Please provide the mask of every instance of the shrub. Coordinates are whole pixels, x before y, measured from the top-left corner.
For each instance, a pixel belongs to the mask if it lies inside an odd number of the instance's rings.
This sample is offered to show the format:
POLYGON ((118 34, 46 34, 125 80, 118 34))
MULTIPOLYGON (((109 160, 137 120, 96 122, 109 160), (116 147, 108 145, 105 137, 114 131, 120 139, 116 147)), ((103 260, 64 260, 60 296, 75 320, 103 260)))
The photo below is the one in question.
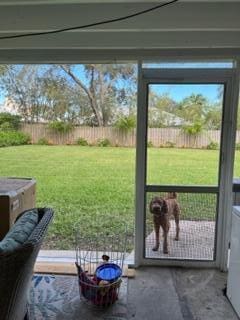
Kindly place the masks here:
POLYGON ((217 150, 219 147, 218 143, 213 141, 211 141, 207 146, 206 148, 210 150, 217 150))
POLYGON ((11 129, 18 130, 20 126, 21 117, 18 115, 13 115, 9 113, 5 112, 1 112, 3 113, 0 113, 0 126, 3 127, 1 126, 5 123, 9 124, 7 126, 11 128, 11 129))
POLYGON ((77 139, 76 144, 82 146, 88 146, 88 144, 87 140, 81 137, 77 139))
POLYGON ((73 125, 71 123, 60 121, 54 121, 50 123, 48 127, 53 130, 60 133, 66 133, 70 132, 73 128, 73 125))
POLYGON ((152 142, 153 141, 148 141, 147 146, 148 147, 153 147, 154 146, 152 142))
POLYGON ((49 140, 48 142, 47 138, 43 137, 39 139, 37 143, 39 145, 49 145, 49 140))
POLYGON ((128 132, 133 130, 136 126, 136 117, 132 115, 128 115, 130 116, 123 116, 119 118, 115 124, 115 127, 123 131, 128 132))
POLYGON ((5 122, 0 125, 0 130, 3 131, 10 131, 14 130, 14 128, 10 122, 5 122))
POLYGON ((97 146, 102 147, 107 147, 111 146, 111 143, 109 139, 105 138, 103 139, 98 139, 97 142, 97 146))
POLYGON ((240 143, 236 143, 235 148, 236 150, 240 150, 240 143))
POLYGON ((175 147, 175 143, 170 141, 166 141, 165 146, 165 147, 170 148, 174 148, 175 147))
POLYGON ((203 124, 200 122, 196 122, 190 125, 183 125, 182 129, 184 133, 189 135, 192 136, 196 136, 200 134, 203 130, 203 124))
POLYGON ((25 133, 16 131, 10 131, 4 132, 6 131, 1 131, 0 134, 0 147, 14 146, 23 145, 30 143, 30 139, 31 140, 29 135, 25 133))

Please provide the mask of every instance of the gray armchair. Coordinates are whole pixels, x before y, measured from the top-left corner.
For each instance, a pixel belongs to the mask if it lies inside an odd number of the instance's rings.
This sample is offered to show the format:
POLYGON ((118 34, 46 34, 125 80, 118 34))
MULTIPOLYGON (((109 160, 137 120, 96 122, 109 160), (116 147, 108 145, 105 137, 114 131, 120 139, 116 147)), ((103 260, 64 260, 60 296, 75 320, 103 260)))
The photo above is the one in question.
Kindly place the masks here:
MULTIPOLYGON (((15 239, 13 235, 14 231, 14 225, 3 240, 8 238, 5 242, 5 247, 1 247, 1 241, 0 244, 0 320, 19 320, 28 319, 27 306, 27 296, 33 272, 34 264, 44 237, 44 235, 51 220, 53 215, 53 210, 49 208, 39 208, 37 209, 27 210, 20 216, 15 224, 16 225, 16 229, 21 227, 21 222, 25 227, 27 224, 24 220, 24 215, 34 213, 35 219, 34 224, 23 244, 19 239, 15 239), (12 237, 8 237, 9 233, 12 237)), ((15 229, 15 235, 20 233, 15 229)))

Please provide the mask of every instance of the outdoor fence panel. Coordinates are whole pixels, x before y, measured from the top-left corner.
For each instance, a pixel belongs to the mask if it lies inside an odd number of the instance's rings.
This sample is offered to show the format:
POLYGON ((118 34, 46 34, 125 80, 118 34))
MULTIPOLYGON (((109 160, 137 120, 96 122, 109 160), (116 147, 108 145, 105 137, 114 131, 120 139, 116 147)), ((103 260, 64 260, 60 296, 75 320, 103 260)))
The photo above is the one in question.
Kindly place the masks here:
MULTIPOLYGON (((135 147, 136 143, 136 130, 125 131, 112 127, 76 127, 72 130, 66 133, 60 133, 49 128, 47 124, 38 123, 40 124, 23 124, 21 130, 31 135, 32 143, 38 143, 39 139, 44 138, 51 144, 61 145, 62 144, 76 144, 77 138, 84 138, 91 145, 97 145, 100 140, 104 139, 108 139, 112 146, 135 147)), ((220 130, 205 130, 200 134, 195 136, 184 133, 182 129, 178 128, 148 128, 148 143, 155 147, 168 147, 191 148, 206 148, 212 142, 217 143, 218 147, 220 143, 220 130)), ((240 143, 240 133, 238 130, 236 142, 240 143)))

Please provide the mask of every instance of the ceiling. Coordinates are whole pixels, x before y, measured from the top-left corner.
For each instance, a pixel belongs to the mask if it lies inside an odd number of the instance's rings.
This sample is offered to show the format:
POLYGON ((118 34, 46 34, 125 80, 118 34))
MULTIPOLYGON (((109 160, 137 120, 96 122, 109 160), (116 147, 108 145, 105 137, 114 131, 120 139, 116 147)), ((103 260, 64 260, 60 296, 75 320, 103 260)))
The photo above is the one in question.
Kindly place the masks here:
MULTIPOLYGON (((105 25, 55 34, 35 36, 12 39, 0 39, 0 61, 30 61, 75 60, 84 60, 99 57, 99 59, 127 59, 161 55, 167 57, 171 55, 185 55, 196 56, 207 53, 217 57, 226 56, 238 56, 240 49, 240 0, 230 1, 208 1, 180 0, 178 2, 134 18, 105 25)), ((79 26, 99 21, 117 18, 150 8, 166 1, 123 0, 51 0, 35 0, 15 1, 11 0, 5 1, 0 1, 0 37, 9 35, 36 32, 43 32, 68 27, 79 26)))

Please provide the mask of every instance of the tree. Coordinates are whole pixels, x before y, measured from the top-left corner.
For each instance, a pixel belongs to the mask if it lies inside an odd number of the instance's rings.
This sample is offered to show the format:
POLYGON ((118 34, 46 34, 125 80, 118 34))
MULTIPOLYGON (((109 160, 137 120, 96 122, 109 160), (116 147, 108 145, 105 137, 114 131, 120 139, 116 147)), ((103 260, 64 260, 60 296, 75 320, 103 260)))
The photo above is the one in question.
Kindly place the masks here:
POLYGON ((0 65, 0 76, 4 75, 7 71, 8 67, 8 65, 0 65))
POLYGON ((149 98, 148 119, 148 126, 157 128, 160 127, 172 126, 175 125, 174 120, 175 117, 176 119, 175 111, 176 113, 176 102, 166 93, 162 94, 158 94, 152 90, 151 90, 149 94, 149 98))
POLYGON ((209 108, 209 104, 206 98, 201 94, 191 94, 191 95, 183 99, 183 101, 179 104, 178 109, 178 114, 183 118, 184 118, 187 123, 184 125, 182 127, 183 132, 193 138, 193 145, 197 144, 196 143, 197 136, 200 135, 204 128, 204 125, 207 111, 209 108))
POLYGON ((120 109, 128 108, 136 94, 136 67, 132 64, 94 65, 10 65, 2 72, 1 83, 9 103, 21 116, 24 121, 32 122, 45 121, 66 121, 75 124, 83 124, 99 126, 111 125, 115 122, 120 109))
POLYGON ((191 95, 183 99, 183 101, 179 104, 177 112, 179 116, 183 118, 190 123, 195 123, 202 122, 205 118, 206 112, 208 108, 208 102, 206 98, 201 94, 191 94, 191 95))
POLYGON ((191 139, 192 140, 193 138, 192 145, 194 146, 196 145, 197 137, 197 136, 201 134, 203 130, 203 123, 197 121, 191 124, 187 124, 182 127, 183 132, 188 135, 191 139))
POLYGON ((154 104, 157 109, 161 111, 163 111, 174 114, 175 113, 175 109, 177 104, 176 103, 170 96, 168 93, 162 93, 164 94, 157 95, 155 94, 154 104))
POLYGON ((80 121, 82 108, 85 103, 84 97, 81 96, 78 91, 75 87, 70 85, 65 77, 58 75, 52 74, 52 70, 49 70, 47 75, 41 80, 42 99, 45 101, 42 107, 42 116, 45 120, 50 121, 65 121, 74 124, 80 124, 80 121))
POLYGON ((116 121, 115 126, 117 128, 126 133, 133 130, 136 126, 136 116, 132 114, 128 115, 129 116, 124 115, 120 116, 118 120, 116 121))
POLYGON ((1 112, 0 115, 0 129, 5 128, 13 130, 18 130, 20 126, 20 116, 16 115, 13 115, 7 112, 1 112))
POLYGON ((75 65, 60 65, 60 67, 79 88, 79 90, 88 98, 89 107, 92 112, 92 125, 101 126, 105 126, 112 124, 112 120, 117 109, 117 105, 126 103, 127 97, 134 86, 134 82, 136 79, 136 71, 133 64, 90 64, 88 65, 84 65, 83 71, 75 65), (128 86, 122 86, 123 81, 128 82, 128 86))
POLYGON ((39 72, 39 66, 29 65, 9 65, 5 70, 1 78, 1 84, 2 88, 6 91, 6 95, 8 99, 8 104, 19 113, 22 117, 24 121, 38 121, 40 116, 42 103, 41 87, 40 84, 41 80, 39 72))
POLYGON ((217 105, 215 106, 211 106, 207 112, 205 118, 205 128, 208 129, 213 130, 217 130, 221 129, 222 114, 221 107, 222 106, 217 105))
POLYGON ((28 122, 51 121, 68 121, 72 123, 78 123, 78 119, 80 115, 81 106, 84 100, 79 95, 79 90, 70 85, 68 79, 60 74, 54 73, 55 67, 47 65, 11 65, 1 78, 1 83, 2 87, 6 93, 8 104, 16 111, 20 114, 23 120, 28 122))

